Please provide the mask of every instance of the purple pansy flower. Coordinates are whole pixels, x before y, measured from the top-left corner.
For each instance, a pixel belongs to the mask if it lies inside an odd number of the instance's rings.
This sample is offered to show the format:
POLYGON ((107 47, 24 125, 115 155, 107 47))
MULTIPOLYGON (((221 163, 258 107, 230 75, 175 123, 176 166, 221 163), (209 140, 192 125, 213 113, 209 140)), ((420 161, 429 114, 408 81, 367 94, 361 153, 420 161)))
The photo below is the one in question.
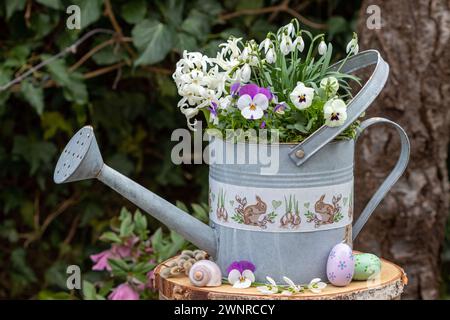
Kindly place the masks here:
POLYGON ((254 264, 249 261, 243 260, 240 261, 235 261, 231 263, 227 269, 227 273, 230 273, 232 269, 233 270, 235 269, 242 273, 245 270, 249 270, 253 272, 257 269, 256 268, 254 264))
POLYGON ((236 96, 239 93, 241 86, 239 82, 236 82, 232 84, 230 88, 230 92, 232 96, 236 96))
POLYGON ((282 103, 277 104, 274 109, 275 114, 276 113, 283 114, 286 108, 286 106, 284 102, 280 102, 282 103))
POLYGON ((247 94, 248 95, 253 99, 258 93, 260 93, 266 96, 269 101, 273 98, 273 96, 269 88, 266 88, 260 87, 255 84, 247 84, 239 88, 239 95, 242 96, 247 94))
POLYGON ((261 129, 264 129, 266 126, 266 122, 264 121, 263 120, 260 126, 261 129))

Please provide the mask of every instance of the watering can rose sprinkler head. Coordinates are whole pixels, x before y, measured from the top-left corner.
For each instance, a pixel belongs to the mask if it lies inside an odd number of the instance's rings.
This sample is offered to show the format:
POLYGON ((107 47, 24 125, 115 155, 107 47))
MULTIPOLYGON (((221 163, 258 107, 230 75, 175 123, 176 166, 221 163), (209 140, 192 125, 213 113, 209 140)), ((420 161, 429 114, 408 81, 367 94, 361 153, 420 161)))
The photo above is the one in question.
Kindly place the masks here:
POLYGON ((216 252, 216 238, 215 233, 212 228, 183 211, 105 164, 103 160, 91 126, 85 126, 76 133, 65 147, 57 163, 54 173, 54 182, 58 184, 89 179, 96 178, 166 225, 171 229, 177 232, 198 247, 208 252, 211 256, 215 256, 216 252))

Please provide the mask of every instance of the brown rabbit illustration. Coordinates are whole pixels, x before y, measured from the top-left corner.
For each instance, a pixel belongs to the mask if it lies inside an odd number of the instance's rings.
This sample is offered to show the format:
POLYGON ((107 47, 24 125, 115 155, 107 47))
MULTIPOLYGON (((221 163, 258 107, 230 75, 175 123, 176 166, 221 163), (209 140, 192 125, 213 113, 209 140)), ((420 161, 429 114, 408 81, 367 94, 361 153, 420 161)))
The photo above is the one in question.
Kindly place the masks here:
POLYGON ((333 223, 333 219, 335 214, 341 209, 340 205, 337 203, 341 200, 342 196, 340 193, 337 197, 333 196, 332 200, 332 204, 328 204, 324 202, 325 194, 323 194, 320 198, 315 204, 315 210, 317 219, 320 221, 320 224, 326 224, 333 223))
POLYGON ((235 208, 236 213, 240 214, 243 219, 243 223, 247 225, 259 226, 260 227, 265 228, 265 226, 270 220, 265 217, 260 221, 260 217, 266 214, 267 208, 266 204, 260 197, 256 195, 256 199, 257 203, 252 205, 247 205, 247 201, 246 198, 241 199, 240 197, 236 196, 236 200, 239 204, 237 208, 235 208))

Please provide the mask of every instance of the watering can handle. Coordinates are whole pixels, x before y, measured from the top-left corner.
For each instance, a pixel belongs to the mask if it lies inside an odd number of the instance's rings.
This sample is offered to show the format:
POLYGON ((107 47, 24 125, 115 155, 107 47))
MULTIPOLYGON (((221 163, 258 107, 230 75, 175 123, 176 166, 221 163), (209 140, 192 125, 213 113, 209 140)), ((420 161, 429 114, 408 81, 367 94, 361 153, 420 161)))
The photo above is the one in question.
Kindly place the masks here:
POLYGON ((337 70, 341 68, 340 72, 347 73, 351 73, 370 65, 376 64, 375 68, 370 78, 361 89, 353 98, 347 106, 347 118, 343 125, 336 127, 329 127, 324 125, 295 147, 291 149, 289 156, 294 163, 298 166, 302 165, 307 160, 324 146, 345 130, 350 125, 359 118, 362 113, 363 113, 379 94, 386 83, 389 72, 389 65, 383 59, 377 50, 367 50, 351 57, 342 65, 343 61, 340 61, 330 67, 331 70, 337 70))
POLYGON ((388 124, 394 127, 400 136, 401 148, 400 154, 396 164, 393 169, 372 197, 365 207, 358 219, 354 224, 352 233, 353 235, 353 240, 355 239, 375 209, 390 189, 401 176, 406 168, 408 163, 410 152, 410 145, 408 137, 403 128, 396 123, 384 118, 375 117, 366 120, 362 122, 356 136, 356 140, 364 129, 375 124, 383 123, 388 124))

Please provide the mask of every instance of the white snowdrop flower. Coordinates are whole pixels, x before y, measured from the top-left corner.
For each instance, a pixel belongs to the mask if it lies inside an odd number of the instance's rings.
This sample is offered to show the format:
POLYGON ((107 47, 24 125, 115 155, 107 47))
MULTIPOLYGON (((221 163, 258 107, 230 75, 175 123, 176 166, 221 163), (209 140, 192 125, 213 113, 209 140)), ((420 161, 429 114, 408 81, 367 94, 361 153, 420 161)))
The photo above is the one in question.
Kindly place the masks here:
POLYGON ((289 278, 285 276, 283 276, 283 280, 287 283, 289 287, 285 290, 282 291, 281 294, 286 295, 298 294, 299 293, 303 291, 303 289, 302 287, 297 285, 289 278))
POLYGON ((288 55, 293 49, 293 44, 291 38, 287 35, 283 34, 282 39, 280 45, 280 51, 281 51, 283 55, 288 55))
POLYGON ((298 82, 297 85, 291 93, 290 95, 290 99, 297 109, 302 110, 308 108, 312 103, 312 101, 314 97, 314 89, 309 87, 306 87, 302 82, 298 82))
POLYGON ((337 92, 339 88, 339 84, 338 80, 334 77, 330 76, 330 77, 323 78, 320 83, 320 88, 322 88, 324 90, 328 97, 330 97, 334 96, 337 92))
POLYGON ((303 38, 302 39, 301 35, 298 35, 294 41, 293 46, 293 47, 297 49, 301 52, 303 52, 305 45, 303 38))
POLYGON ((249 65, 249 64, 245 63, 241 70, 241 75, 240 77, 242 82, 244 83, 248 83, 250 81, 251 73, 251 69, 249 65))
POLYGON ((294 37, 296 31, 295 28, 294 24, 292 22, 290 23, 284 27, 287 32, 287 33, 290 37, 294 37))
POLYGON ((359 51, 359 47, 357 34, 355 33, 353 33, 353 37, 352 38, 348 43, 346 48, 346 52, 347 54, 351 53, 356 55, 359 51))
POLYGON ((344 101, 340 99, 335 98, 330 100, 325 103, 323 111, 324 111, 325 125, 330 127, 334 127, 339 126, 343 124, 347 118, 347 114, 346 109, 347 107, 344 101))
POLYGON ((240 97, 237 102, 237 106, 241 111, 242 116, 247 119, 256 120, 262 118, 264 114, 264 110, 268 109, 268 101, 267 96, 261 93, 257 93, 253 98, 249 94, 245 94, 240 97))
POLYGON ((266 278, 268 282, 266 285, 257 287, 257 290, 264 294, 274 294, 278 293, 278 287, 276 283, 271 277, 267 276, 266 277, 266 278))
POLYGON ((266 54, 266 60, 269 64, 273 64, 276 61, 277 57, 275 52, 271 47, 271 50, 270 48, 266 54))
POLYGON ((308 289, 312 292, 317 294, 322 292, 321 291, 328 285, 326 283, 322 282, 320 278, 316 278, 312 279, 308 286, 308 289))
POLYGON ((318 51, 319 55, 324 55, 327 51, 327 47, 328 49, 327 45, 323 39, 322 39, 320 43, 319 42, 318 51))
POLYGON ((271 40, 268 38, 267 38, 261 42, 259 46, 259 50, 265 49, 263 50, 267 55, 268 50, 272 48, 273 48, 273 44, 271 40))

